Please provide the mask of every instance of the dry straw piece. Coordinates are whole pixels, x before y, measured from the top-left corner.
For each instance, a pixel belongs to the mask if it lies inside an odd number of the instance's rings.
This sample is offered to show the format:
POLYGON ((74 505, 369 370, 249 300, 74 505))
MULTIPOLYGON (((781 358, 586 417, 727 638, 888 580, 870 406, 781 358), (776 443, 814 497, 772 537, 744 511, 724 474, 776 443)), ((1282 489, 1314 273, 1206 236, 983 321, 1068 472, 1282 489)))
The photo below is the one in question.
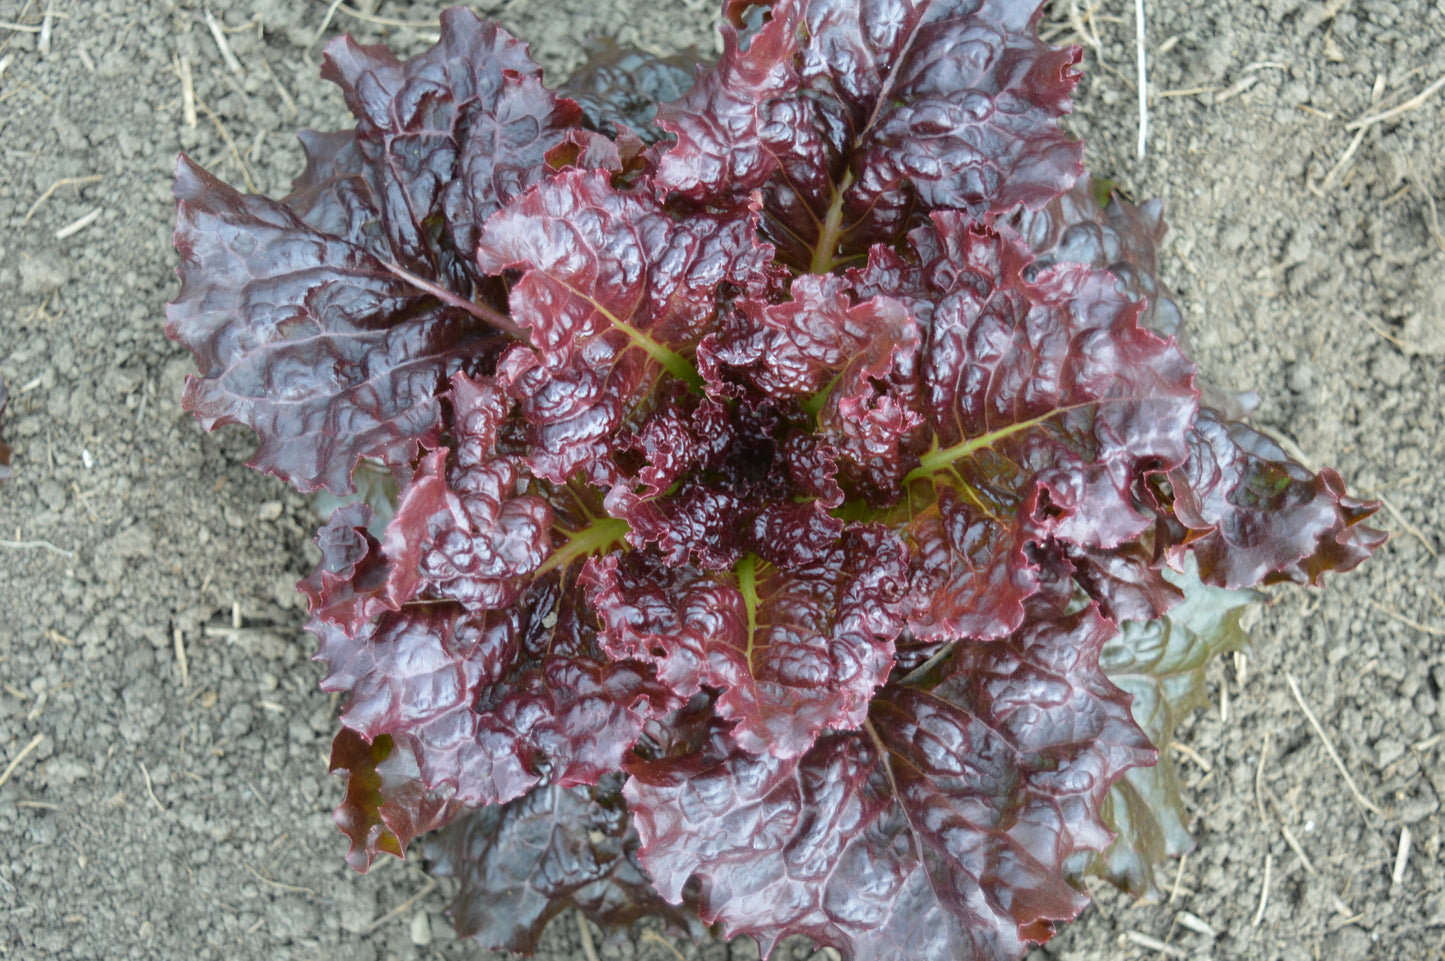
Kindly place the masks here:
POLYGON ((1292 675, 1287 673, 1286 678, 1294 698, 1324 745, 1327 752, 1344 778, 1350 791, 1361 808, 1384 818, 1383 812, 1362 794, 1319 722, 1302 697, 1298 684, 1292 675))

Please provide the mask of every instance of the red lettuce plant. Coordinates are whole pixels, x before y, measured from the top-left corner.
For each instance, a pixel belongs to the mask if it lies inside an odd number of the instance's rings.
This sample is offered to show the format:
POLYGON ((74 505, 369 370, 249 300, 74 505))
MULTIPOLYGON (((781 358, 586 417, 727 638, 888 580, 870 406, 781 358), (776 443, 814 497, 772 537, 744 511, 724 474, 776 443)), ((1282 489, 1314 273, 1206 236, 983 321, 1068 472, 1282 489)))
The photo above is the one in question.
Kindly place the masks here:
POLYGON ((1062 131, 1080 53, 1038 41, 1036 0, 783 0, 736 3, 731 17, 765 6, 746 33, 725 25, 723 55, 639 134, 637 106, 582 90, 587 107, 548 91, 522 43, 461 9, 443 14, 439 45, 408 62, 345 37, 328 47, 322 75, 339 84, 357 121, 354 131, 302 134, 308 167, 282 201, 240 194, 183 157, 176 172, 181 288, 167 331, 198 359, 184 399, 205 425, 246 423, 260 439, 252 464, 307 490, 350 494, 359 463, 386 474, 399 493, 384 519, 358 500, 336 510, 318 536, 322 566, 304 582, 329 690, 348 693, 331 765, 348 780, 337 816, 357 869, 452 821, 431 852, 439 871, 462 878, 457 927, 487 944, 529 951, 546 920, 573 904, 605 924, 652 913, 755 937, 766 951, 788 933, 838 947, 846 959, 1014 959, 1084 907, 1083 871, 1148 892, 1154 860, 1188 842, 1155 750, 1198 694, 1203 659, 1237 640, 1237 589, 1353 568, 1380 542, 1334 472, 1309 473, 1258 434, 1206 405, 1176 337, 1179 314, 1153 276, 1159 207, 1095 201, 1081 167, 1082 146, 1062 131))

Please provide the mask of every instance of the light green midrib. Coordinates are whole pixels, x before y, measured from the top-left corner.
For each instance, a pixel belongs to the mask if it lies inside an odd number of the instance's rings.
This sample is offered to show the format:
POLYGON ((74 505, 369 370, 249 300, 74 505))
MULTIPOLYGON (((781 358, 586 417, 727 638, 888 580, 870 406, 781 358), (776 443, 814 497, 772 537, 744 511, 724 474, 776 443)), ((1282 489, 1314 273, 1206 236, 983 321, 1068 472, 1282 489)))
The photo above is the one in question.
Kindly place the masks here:
POLYGON ((756 620, 758 601, 756 579, 756 555, 749 553, 739 560, 735 568, 739 589, 744 601, 747 620, 746 656, 747 662, 751 666, 756 629, 756 620))
POLYGON ((554 550, 537 569, 538 576, 567 565, 579 558, 599 552, 614 543, 622 541, 630 531, 630 525, 621 518, 606 517, 595 521, 590 525, 577 532, 563 532, 567 542, 554 550))

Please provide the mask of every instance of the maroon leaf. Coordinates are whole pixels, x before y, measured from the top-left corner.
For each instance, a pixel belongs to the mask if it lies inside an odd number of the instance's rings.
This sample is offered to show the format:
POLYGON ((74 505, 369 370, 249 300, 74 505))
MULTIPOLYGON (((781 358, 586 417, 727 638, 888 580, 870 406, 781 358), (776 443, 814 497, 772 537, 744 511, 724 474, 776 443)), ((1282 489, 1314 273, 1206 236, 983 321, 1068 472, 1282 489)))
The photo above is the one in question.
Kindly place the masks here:
POLYGON ((1111 839, 1097 812, 1110 786, 1126 768, 1153 760, 1154 752, 1130 718, 1126 696, 1110 686, 1096 666, 1099 650, 1114 628, 1091 607, 1066 616, 1067 589, 1030 599, 1028 627, 1000 641, 961 644, 914 687, 889 686, 873 703, 867 732, 827 734, 804 756, 787 760, 738 752, 717 725, 693 753, 680 755, 674 743, 663 756, 631 762, 626 795, 643 843, 641 858, 663 898, 676 903, 690 878, 700 879, 702 920, 721 920, 728 935, 752 934, 766 954, 780 936, 800 933, 840 949, 845 959, 947 961, 963 958, 1018 959, 1030 944, 1048 940, 1056 922, 1076 916, 1088 899, 1062 879, 1063 863, 1077 852, 1103 849, 1111 839))
POLYGON ((883 296, 852 304, 845 282, 839 277, 804 275, 792 282, 792 301, 770 306, 762 299, 744 301, 741 308, 753 315, 747 335, 736 329, 706 346, 716 359, 748 377, 763 394, 776 400, 798 399, 816 419, 815 435, 834 451, 846 471, 895 500, 904 472, 914 464, 905 460, 910 435, 923 420, 918 392, 917 365, 921 331, 902 303, 883 296))
POLYGON ((779 0, 771 5, 771 19, 742 50, 731 30, 724 28, 724 54, 685 98, 659 111, 659 124, 678 135, 678 145, 662 159, 659 182, 698 203, 742 198, 763 187, 766 230, 785 260, 818 273, 901 234, 919 209, 955 208, 978 220, 1024 204, 1036 208, 1066 190, 1081 173, 1082 148, 1055 123, 1069 109, 1079 51, 1049 48, 1034 35, 1037 4, 995 0, 978 3, 895 0, 864 6, 832 0, 779 0))
POLYGON ((530 330, 537 361, 515 350, 504 367, 538 450, 530 465, 537 475, 562 484, 579 468, 591 472, 612 452, 608 439, 665 372, 696 387, 702 383, 687 357, 717 315, 717 288, 728 282, 744 288, 754 273, 765 273, 770 251, 756 243, 752 222, 746 219, 701 217, 679 220, 649 193, 614 189, 606 172, 568 171, 542 184, 489 220, 482 237, 479 258, 482 269, 492 273, 518 268, 524 273, 511 290, 512 317, 530 330))
POLYGON ((936 502, 917 514, 907 531, 910 543, 910 586, 905 607, 910 631, 921 641, 938 641, 961 637, 986 639, 1003 636, 1017 629, 1024 622, 1024 601, 1038 589, 1037 567, 1028 554, 1028 545, 1037 532, 1029 526, 1014 525, 968 502, 958 488, 936 483, 936 502))
POLYGON ((416 761, 404 745, 383 734, 369 742, 351 729, 343 727, 334 739, 329 771, 347 778, 346 796, 334 813, 334 821, 352 842, 346 860, 354 869, 365 872, 377 854, 385 852, 401 858, 412 838, 449 822, 461 807, 444 791, 428 791, 421 785, 416 761))
POLYGON ((693 907, 669 905, 658 897, 636 858, 638 839, 620 792, 621 777, 613 774, 591 789, 543 786, 508 804, 466 813, 426 845, 433 875, 458 878, 462 886, 449 911, 459 936, 475 940, 485 947, 532 954, 547 922, 564 911, 575 908, 608 931, 620 929, 643 917, 659 917, 696 939, 706 936, 693 907))
POLYGON ((388 528, 384 549, 400 576, 423 579, 432 595, 453 598, 474 610, 499 609, 511 604, 551 551, 553 515, 550 506, 539 496, 520 493, 524 482, 522 458, 496 454, 497 432, 512 403, 497 385, 459 375, 453 380, 455 451, 453 463, 447 468, 443 450, 427 455, 401 499, 397 516, 388 528))
MULTIPOLYGON (((1094 181, 1086 174, 1069 190, 1036 211, 1021 207, 1008 219, 1038 258, 1032 269, 1036 271, 1060 262, 1080 263, 1109 270, 1128 297, 1141 304, 1140 326, 1176 340, 1187 357, 1193 355, 1174 295, 1157 275, 1157 251, 1166 230, 1160 201, 1152 200, 1136 206, 1109 190, 1109 181, 1094 181)), ((1201 380, 1201 401, 1235 419, 1244 417, 1258 405, 1258 396, 1252 391, 1230 391, 1201 380)))
POLYGON ((318 531, 316 541, 323 558, 316 571, 298 583, 297 588, 306 594, 312 618, 334 624, 348 632, 356 632, 372 617, 388 610, 397 610, 409 596, 401 596, 400 583, 391 578, 392 566, 382 554, 381 544, 369 532, 373 511, 364 504, 351 502, 334 511, 327 524, 318 531))
POLYGON ((1185 437, 1198 405, 1191 367, 1173 344, 1137 327, 1137 310, 1106 273, 1074 264, 1056 264, 1027 281, 1030 257, 1012 234, 978 232, 960 215, 947 213, 911 234, 915 263, 881 249, 854 279, 862 294, 893 293, 929 325, 922 366, 925 406, 935 437, 910 476, 914 550, 909 626, 923 639, 1000 636, 1022 624, 1020 602, 1033 590, 1026 545, 1055 539, 1086 553, 1110 551, 1145 534, 1155 523, 1152 507, 1137 494, 1150 471, 1185 460, 1185 437))
POLYGON ((538 581, 524 601, 505 610, 472 613, 454 602, 428 601, 383 614, 354 632, 315 617, 308 626, 320 639, 318 658, 328 666, 322 689, 350 693, 341 722, 371 743, 384 736, 409 758, 420 792, 395 803, 440 795, 466 806, 502 803, 521 796, 544 779, 563 787, 590 783, 621 766, 622 756, 641 734, 643 722, 680 704, 638 662, 609 659, 598 650, 590 614, 577 608, 575 587, 564 588, 556 574, 538 581))
POLYGON ((357 121, 356 142, 394 260, 410 271, 429 279, 441 279, 462 293, 481 279, 472 260, 479 224, 506 201, 550 173, 544 157, 582 117, 578 106, 542 88, 539 67, 528 57, 526 45, 462 7, 443 12, 438 45, 403 63, 382 46, 363 46, 344 36, 328 45, 321 76, 337 83, 357 121))
POLYGON ((1137 206, 1111 194, 1105 207, 1095 193, 1100 184, 1085 173, 1070 189, 1036 210, 1024 208, 1016 211, 1009 221, 1037 258, 1034 269, 1041 270, 1056 263, 1078 263, 1109 270, 1132 300, 1143 303, 1139 324, 1166 337, 1183 338, 1182 317, 1171 292, 1157 278, 1157 249, 1165 233, 1161 202, 1156 199, 1137 206))
POLYGON ((1165 566, 1163 550, 1165 538, 1145 536, 1140 542, 1123 545, 1110 550, 1084 549, 1068 545, 1066 564, 1071 574, 1079 584, 1100 606, 1105 615, 1117 623, 1125 621, 1150 622, 1169 613, 1184 596, 1166 574, 1172 572, 1165 566))
POLYGON ((1189 530, 1187 549, 1198 559, 1201 577, 1206 583, 1233 588, 1288 581, 1318 585, 1325 571, 1350 571, 1385 541, 1388 536, 1361 523, 1378 510, 1379 502, 1364 502, 1348 496, 1339 474, 1327 468, 1315 474, 1290 459, 1278 445, 1243 424, 1222 421, 1213 411, 1203 410, 1189 435, 1189 461, 1167 473, 1175 517, 1189 530))
POLYGON ((648 143, 656 142, 664 133, 652 124, 659 104, 679 99, 690 88, 702 63, 696 50, 691 49, 668 57, 660 57, 629 46, 616 44, 611 38, 599 37, 583 41, 588 58, 561 86, 560 91, 576 101, 584 113, 588 126, 612 137, 618 136, 619 125, 634 132, 648 143))
MULTIPOLYGON (((470 112, 464 138, 458 147, 457 176, 445 189, 446 216, 456 249, 470 255, 476 250, 481 225, 506 202, 553 173, 547 154, 571 135, 580 137, 581 110, 574 102, 556 97, 536 77, 506 77, 494 102, 470 112)), ((621 165, 611 157, 579 154, 588 170, 595 165, 613 169, 621 165)), ((585 144, 611 144, 604 137, 586 137, 585 144)))
POLYGON ((465 311, 444 304, 397 278, 367 251, 347 241, 314 231, 286 207, 261 197, 240 194, 183 157, 178 164, 174 192, 180 202, 175 243, 181 255, 181 292, 168 310, 167 334, 193 351, 202 375, 188 378, 184 403, 208 430, 225 423, 243 423, 258 432, 259 447, 250 465, 290 481, 304 492, 323 486, 339 494, 352 491, 350 475, 360 457, 376 457, 390 464, 406 464, 441 420, 438 397, 448 378, 466 362, 494 350, 495 330, 465 311))
POLYGON ((392 252, 383 232, 379 204, 367 175, 366 162, 359 148, 354 130, 325 133, 305 129, 297 134, 306 153, 306 168, 293 183, 291 193, 281 200, 309 226, 322 233, 339 237, 367 250, 382 260, 390 260, 392 252))
POLYGON ((701 74, 688 93, 675 102, 662 104, 657 111, 657 125, 677 136, 677 145, 663 155, 659 163, 658 180, 661 185, 699 203, 734 194, 743 194, 764 184, 778 166, 773 147, 775 104, 789 102, 798 92, 799 77, 794 63, 798 48, 795 12, 791 6, 751 37, 745 50, 740 43, 737 31, 727 23, 720 26, 724 52, 712 68, 701 74))
POLYGON ((521 493, 525 481, 519 457, 497 453, 498 432, 512 405, 497 384, 459 374, 453 379, 451 440, 455 446, 449 466, 445 448, 429 452, 418 461, 380 544, 365 531, 372 512, 352 504, 337 513, 318 539, 324 555, 321 568, 300 585, 310 598, 312 614, 353 631, 369 618, 385 610, 397 611, 424 587, 431 596, 454 599, 475 611, 499 609, 513 602, 552 550, 553 511, 539 496, 521 493))
POLYGON ((824 728, 855 729, 865 717, 868 702, 892 668, 893 642, 901 626, 896 611, 906 563, 902 543, 879 528, 854 528, 810 567, 790 572, 766 565, 754 554, 743 557, 732 574, 712 574, 659 562, 642 554, 606 557, 591 563, 584 577, 602 622, 602 644, 611 656, 636 658, 657 665, 659 680, 684 699, 707 687, 722 690, 716 706, 718 717, 739 722, 730 737, 745 751, 789 758, 805 752, 824 728))

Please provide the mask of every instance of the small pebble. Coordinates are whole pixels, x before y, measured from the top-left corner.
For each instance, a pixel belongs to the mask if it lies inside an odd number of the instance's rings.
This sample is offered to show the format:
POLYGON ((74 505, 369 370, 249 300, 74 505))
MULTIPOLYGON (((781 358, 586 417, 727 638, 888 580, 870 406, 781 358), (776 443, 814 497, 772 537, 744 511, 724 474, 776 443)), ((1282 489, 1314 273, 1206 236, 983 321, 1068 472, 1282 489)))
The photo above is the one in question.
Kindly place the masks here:
POLYGON ((426 911, 420 910, 415 913, 411 919, 409 932, 411 941, 415 946, 428 946, 432 941, 432 935, 429 917, 426 911))

